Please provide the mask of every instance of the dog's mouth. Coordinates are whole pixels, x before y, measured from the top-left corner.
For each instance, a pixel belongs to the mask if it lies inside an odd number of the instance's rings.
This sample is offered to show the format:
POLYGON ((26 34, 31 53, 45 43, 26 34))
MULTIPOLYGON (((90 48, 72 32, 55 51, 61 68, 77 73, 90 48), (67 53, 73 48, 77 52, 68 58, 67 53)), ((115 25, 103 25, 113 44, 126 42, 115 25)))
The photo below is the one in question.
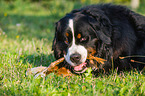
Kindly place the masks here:
POLYGON ((89 55, 85 61, 85 62, 82 63, 78 65, 74 64, 70 64, 70 62, 67 62, 67 59, 66 61, 69 69, 70 67, 71 71, 77 74, 79 74, 83 73, 90 67, 93 69, 91 70, 95 70, 95 71, 102 67, 105 63, 107 60, 106 60, 102 58, 90 55, 89 55))
POLYGON ((88 63, 86 62, 79 64, 78 66, 74 66, 73 69, 74 72, 78 74, 83 73, 88 69, 87 65, 88 67, 88 63))

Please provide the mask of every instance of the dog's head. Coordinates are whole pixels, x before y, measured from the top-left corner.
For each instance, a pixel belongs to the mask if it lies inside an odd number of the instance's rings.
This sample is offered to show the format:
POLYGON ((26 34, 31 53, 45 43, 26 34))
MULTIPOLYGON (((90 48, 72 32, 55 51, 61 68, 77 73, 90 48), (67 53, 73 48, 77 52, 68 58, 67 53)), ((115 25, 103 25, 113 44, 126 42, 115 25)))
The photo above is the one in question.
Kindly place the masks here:
POLYGON ((89 65, 88 59, 87 58, 89 55, 90 54, 106 59, 108 59, 107 55, 105 55, 109 52, 106 52, 107 50, 106 46, 109 46, 111 43, 111 38, 110 40, 112 27, 110 22, 106 15, 101 11, 100 10, 92 9, 87 8, 87 10, 83 9, 79 10, 75 10, 68 14, 63 18, 56 23, 56 30, 52 48, 54 51, 55 58, 58 59, 62 57, 64 57, 67 64, 71 66, 76 73, 83 73, 85 70, 89 65))

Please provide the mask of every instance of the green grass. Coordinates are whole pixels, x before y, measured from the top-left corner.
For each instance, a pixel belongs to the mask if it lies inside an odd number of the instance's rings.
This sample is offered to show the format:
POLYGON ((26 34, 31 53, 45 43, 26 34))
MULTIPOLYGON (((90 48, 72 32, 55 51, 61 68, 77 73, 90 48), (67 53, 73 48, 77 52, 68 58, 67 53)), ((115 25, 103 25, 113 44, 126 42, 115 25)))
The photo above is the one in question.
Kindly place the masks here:
MULTIPOLYGON (((80 0, 83 2, 76 2, 60 0, 53 0, 49 2, 45 2, 41 3, 37 2, 32 3, 28 2, 23 2, 20 0, 13 2, 7 2, 0 1, 0 11, 1 9, 0 16, 0 96, 6 96, 4 95, 11 96, 30 96, 34 95, 43 96, 62 95, 60 96, 88 95, 92 96, 94 95, 98 96, 103 95, 111 96, 116 95, 124 96, 122 95, 137 96, 135 95, 141 96, 145 95, 145 74, 137 71, 124 72, 117 74, 117 72, 113 72, 112 74, 108 75, 101 75, 95 78, 89 72, 84 75, 86 76, 78 76, 66 77, 64 78, 60 76, 56 76, 56 75, 52 73, 45 78, 46 79, 41 78, 35 79, 31 75, 27 77, 25 75, 27 68, 35 67, 40 65, 47 66, 53 61, 55 61, 53 54, 51 50, 52 42, 54 34, 54 26, 56 21, 57 21, 73 9, 82 7, 83 6, 94 2, 87 2, 90 0, 80 0)), ((143 11, 138 11, 141 12, 143 11)))

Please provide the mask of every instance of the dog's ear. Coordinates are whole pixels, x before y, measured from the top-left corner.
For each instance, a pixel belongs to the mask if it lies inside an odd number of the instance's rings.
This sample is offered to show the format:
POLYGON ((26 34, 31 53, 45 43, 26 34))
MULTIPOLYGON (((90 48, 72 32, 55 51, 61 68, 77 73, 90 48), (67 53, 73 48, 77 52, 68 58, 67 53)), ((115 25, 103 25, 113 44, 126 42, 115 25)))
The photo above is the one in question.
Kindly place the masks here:
POLYGON ((52 49, 53 51, 57 41, 57 36, 58 30, 60 26, 60 24, 61 23, 57 22, 55 24, 55 34, 52 45, 52 49))
POLYGON ((141 39, 145 39, 144 36, 145 38, 145 17, 132 11, 130 11, 129 14, 129 20, 130 18, 129 22, 130 20, 132 24, 137 32, 136 35, 141 39))
POLYGON ((111 37, 110 39, 112 32, 112 25, 110 21, 107 17, 103 12, 104 11, 98 10, 95 8, 94 9, 90 9, 85 11, 85 13, 89 15, 88 21, 91 26, 94 30, 96 34, 103 42, 107 44, 111 44, 111 37))
POLYGON ((56 24, 55 31, 55 35, 53 40, 52 49, 54 51, 54 55, 56 59, 58 59, 63 56, 63 51, 61 50, 63 50, 65 46, 58 40, 59 36, 59 34, 58 34, 61 29, 60 28, 60 24, 59 20, 56 24))
POLYGON ((52 51, 54 51, 54 55, 57 60, 59 56, 58 57, 57 46, 57 33, 58 35, 59 22, 56 22, 55 25, 55 34, 52 45, 52 51))

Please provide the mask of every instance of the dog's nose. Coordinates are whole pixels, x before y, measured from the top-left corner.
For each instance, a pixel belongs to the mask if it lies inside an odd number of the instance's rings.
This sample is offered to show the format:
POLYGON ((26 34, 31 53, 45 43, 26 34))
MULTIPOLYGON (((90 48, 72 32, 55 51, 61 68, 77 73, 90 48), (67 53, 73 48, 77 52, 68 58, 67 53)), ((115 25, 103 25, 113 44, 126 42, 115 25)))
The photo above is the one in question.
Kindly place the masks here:
POLYGON ((74 63, 78 63, 80 61, 81 57, 81 55, 79 54, 73 54, 70 56, 70 60, 74 63))

